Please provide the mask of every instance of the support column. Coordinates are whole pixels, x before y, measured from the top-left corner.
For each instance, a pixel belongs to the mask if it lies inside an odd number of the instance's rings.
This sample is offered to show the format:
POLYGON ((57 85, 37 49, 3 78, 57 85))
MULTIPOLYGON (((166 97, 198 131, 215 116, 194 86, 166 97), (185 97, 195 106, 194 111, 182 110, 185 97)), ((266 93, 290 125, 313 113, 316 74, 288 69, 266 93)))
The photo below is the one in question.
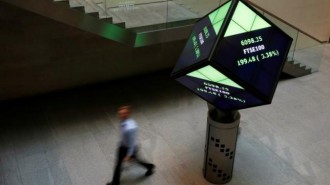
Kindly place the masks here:
POLYGON ((203 170, 204 174, 204 178, 208 181, 215 184, 224 184, 229 182, 233 176, 232 172, 233 172, 234 161, 236 149, 237 138, 240 120, 240 115, 238 111, 234 111, 224 112, 217 109, 213 106, 209 104, 208 106, 209 108, 207 122, 207 128, 205 149, 204 160, 204 166, 203 170))

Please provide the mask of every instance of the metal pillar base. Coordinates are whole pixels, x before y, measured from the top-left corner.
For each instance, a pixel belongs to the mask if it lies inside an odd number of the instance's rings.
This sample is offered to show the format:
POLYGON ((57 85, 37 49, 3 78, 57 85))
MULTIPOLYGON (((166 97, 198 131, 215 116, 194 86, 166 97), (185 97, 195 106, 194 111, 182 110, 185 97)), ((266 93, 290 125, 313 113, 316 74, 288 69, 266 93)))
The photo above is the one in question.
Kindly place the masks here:
POLYGON ((223 184, 227 183, 231 180, 232 176, 236 147, 238 131, 240 120, 240 115, 238 111, 223 112, 210 105, 209 104, 209 108, 207 122, 208 123, 207 127, 206 142, 205 147, 204 162, 204 166, 203 170, 204 174, 204 178, 208 181, 215 184, 223 184))

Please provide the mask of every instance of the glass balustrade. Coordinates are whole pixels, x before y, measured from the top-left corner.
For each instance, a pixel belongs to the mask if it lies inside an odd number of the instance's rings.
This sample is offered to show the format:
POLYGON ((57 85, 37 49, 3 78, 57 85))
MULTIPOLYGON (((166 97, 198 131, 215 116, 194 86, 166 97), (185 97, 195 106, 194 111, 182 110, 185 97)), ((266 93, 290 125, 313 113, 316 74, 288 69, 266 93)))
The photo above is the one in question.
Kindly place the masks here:
POLYGON ((322 60, 325 45, 316 40, 301 32, 299 32, 297 38, 296 47, 294 53, 294 61, 306 66, 309 68, 311 68, 312 72, 318 71, 322 60))
POLYGON ((324 48, 324 44, 311 36, 308 35, 301 31, 297 28, 274 16, 259 9, 259 11, 271 21, 275 24, 290 36, 294 39, 293 40, 289 53, 288 57, 288 61, 292 62, 301 66, 305 66, 307 69, 311 69, 312 72, 315 72, 319 70, 320 64, 322 59, 324 48))
POLYGON ((86 13, 98 13, 100 19, 110 18, 114 24, 125 24, 125 28, 136 28, 148 26, 162 25, 166 25, 165 28, 169 26, 177 26, 173 23, 179 22, 192 24, 197 19, 203 16, 224 2, 224 0, 180 0, 70 0, 70 5, 73 7, 83 6, 86 13))
MULTIPOLYGON (((120 25, 135 32, 143 31, 144 32, 162 29, 170 29, 170 28, 194 24, 196 20, 197 20, 227 1, 228 0, 70 0, 70 5, 76 7, 83 6, 86 13, 97 13, 100 19, 109 19, 112 23, 120 25)), ((264 10, 256 5, 252 4, 261 13, 293 38, 293 42, 287 60, 304 65, 310 68, 313 72, 318 70, 320 65, 323 50, 324 46, 319 41, 304 33, 298 29, 264 10)))

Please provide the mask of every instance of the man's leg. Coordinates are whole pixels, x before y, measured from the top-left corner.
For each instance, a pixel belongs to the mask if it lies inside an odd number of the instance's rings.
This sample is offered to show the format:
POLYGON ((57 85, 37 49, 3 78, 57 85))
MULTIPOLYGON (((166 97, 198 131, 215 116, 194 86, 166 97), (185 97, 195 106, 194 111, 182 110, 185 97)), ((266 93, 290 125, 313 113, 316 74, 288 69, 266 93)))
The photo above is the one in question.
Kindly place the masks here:
POLYGON ((113 185, 118 185, 120 184, 121 168, 122 163, 124 158, 125 157, 127 152, 127 148, 125 147, 120 147, 118 148, 117 161, 113 177, 112 181, 113 182, 108 184, 113 185))
POLYGON ((153 174, 155 166, 156 165, 152 164, 140 159, 138 155, 138 148, 136 148, 132 157, 136 162, 147 169, 147 171, 145 175, 148 176, 152 174, 153 174))

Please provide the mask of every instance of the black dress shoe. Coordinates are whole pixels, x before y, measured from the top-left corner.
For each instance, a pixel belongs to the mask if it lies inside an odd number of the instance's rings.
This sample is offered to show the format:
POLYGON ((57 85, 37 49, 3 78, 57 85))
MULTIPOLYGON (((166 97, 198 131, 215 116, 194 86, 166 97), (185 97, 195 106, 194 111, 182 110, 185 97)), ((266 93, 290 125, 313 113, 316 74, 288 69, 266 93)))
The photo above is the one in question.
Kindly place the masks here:
POLYGON ((155 165, 152 165, 147 171, 145 174, 145 176, 149 176, 153 174, 154 173, 155 165))

